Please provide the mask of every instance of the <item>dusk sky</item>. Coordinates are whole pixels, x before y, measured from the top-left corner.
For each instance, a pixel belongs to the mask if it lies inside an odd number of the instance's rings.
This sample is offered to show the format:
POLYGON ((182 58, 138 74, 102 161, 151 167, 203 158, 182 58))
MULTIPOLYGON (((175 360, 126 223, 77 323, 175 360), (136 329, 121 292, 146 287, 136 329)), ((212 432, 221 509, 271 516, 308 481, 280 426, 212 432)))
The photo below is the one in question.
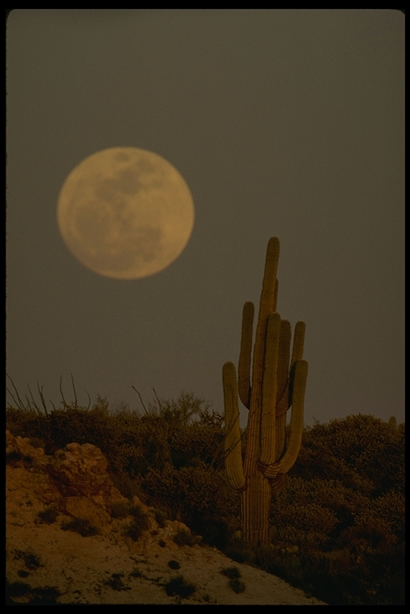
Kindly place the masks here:
MULTIPOLYGON (((12 11, 7 22, 7 75, 6 347, 7 371, 23 398, 29 385, 37 400, 37 382, 43 387, 45 399, 60 405, 60 376, 66 400, 72 400, 71 373, 81 405, 100 395, 114 408, 122 403, 143 412, 135 387, 147 403, 154 400, 153 387, 161 399, 176 399, 182 390, 206 399, 216 411, 223 412, 222 369, 224 361, 238 362, 243 303, 252 300, 258 309, 267 243, 272 235, 280 239, 278 312, 294 326, 299 319, 306 322, 305 354, 309 367, 305 404, 306 425, 360 413, 404 421, 404 14, 391 10, 105 10, 20 9, 12 11), (137 147, 159 154, 179 170, 190 188, 195 206, 194 230, 184 251, 168 268, 149 277, 131 281, 110 279, 92 272, 75 259, 60 237, 56 213, 58 195, 68 174, 87 156, 111 147, 137 147)), ((246 424, 247 409, 241 407, 242 427, 246 424)))

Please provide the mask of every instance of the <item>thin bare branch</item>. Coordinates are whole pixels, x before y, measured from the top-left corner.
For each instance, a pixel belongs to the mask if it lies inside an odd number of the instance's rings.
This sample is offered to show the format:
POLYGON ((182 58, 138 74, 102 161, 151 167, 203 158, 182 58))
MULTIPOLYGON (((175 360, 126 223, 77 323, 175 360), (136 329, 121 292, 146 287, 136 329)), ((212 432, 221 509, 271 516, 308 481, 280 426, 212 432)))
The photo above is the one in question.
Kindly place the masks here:
POLYGON ((160 400, 156 392, 155 388, 152 388, 153 391, 156 399, 158 403, 160 411, 162 411, 162 405, 160 400))
POLYGON ((72 373, 71 372, 71 377, 72 385, 74 393, 75 409, 79 408, 78 407, 77 402, 77 396, 75 387, 74 380, 72 373))
POLYGON ((38 391, 43 407, 45 411, 46 416, 48 416, 48 412, 44 398, 43 391, 43 387, 42 385, 41 389, 37 380, 37 385, 38 391))
POLYGON ((7 374, 7 376, 10 380, 15 392, 17 398, 17 402, 16 399, 8 387, 7 389, 12 397, 14 402, 15 402, 17 407, 20 409, 25 409, 24 404, 21 399, 17 389, 11 377, 7 374))
POLYGON ((89 410, 91 403, 91 398, 89 393, 88 392, 87 390, 86 392, 88 396, 89 402, 87 408, 87 410, 89 410))
POLYGON ((148 412, 146 408, 141 395, 137 389, 132 385, 131 387, 135 390, 138 395, 140 399, 140 401, 144 410, 145 414, 148 415, 148 412))
POLYGON ((34 398, 29 385, 27 386, 32 400, 34 406, 39 416, 40 414, 41 416, 41 411, 39 407, 38 407, 36 402, 34 398))
POLYGON ((31 411, 33 411, 33 408, 31 404, 30 400, 27 396, 26 394, 25 396, 26 400, 26 404, 27 408, 31 411))
POLYGON ((66 409, 68 406, 65 400, 62 388, 62 376, 60 376, 60 391, 63 401, 64 408, 66 409))

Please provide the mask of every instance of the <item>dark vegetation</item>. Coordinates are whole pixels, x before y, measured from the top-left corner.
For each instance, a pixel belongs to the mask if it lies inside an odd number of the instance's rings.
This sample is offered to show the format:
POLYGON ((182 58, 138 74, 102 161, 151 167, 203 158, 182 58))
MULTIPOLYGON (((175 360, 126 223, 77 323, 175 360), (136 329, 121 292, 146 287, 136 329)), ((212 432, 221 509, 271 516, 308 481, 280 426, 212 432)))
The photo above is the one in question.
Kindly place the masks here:
POLYGON ((182 575, 178 575, 170 579, 165 586, 165 590, 168 596, 173 596, 177 595, 183 598, 187 598, 196 591, 196 586, 186 581, 182 575))
POLYGON ((134 541, 138 541, 139 538, 145 529, 146 530, 149 526, 149 522, 147 513, 143 511, 142 506, 132 506, 128 512, 132 515, 132 519, 129 524, 125 527, 124 534, 129 537, 134 541))
POLYGON ((56 507, 54 506, 49 506, 38 512, 37 517, 37 521, 44 524, 53 524, 56 520, 58 516, 58 511, 56 507))
POLYGON ((6 601, 5 605, 61 605, 57 600, 60 595, 59 590, 55 587, 48 586, 33 588, 28 584, 23 582, 16 582, 10 583, 6 581, 6 601), (18 602, 18 598, 24 598, 23 602, 18 602))
MULTIPOLYGON (((176 401, 157 401, 140 414, 126 409, 110 410, 106 401, 101 399, 87 409, 64 402, 62 409, 40 410, 33 402, 24 405, 19 401, 7 409, 6 426, 13 434, 29 437, 49 455, 71 442, 91 443, 99 447, 107 458, 111 477, 124 496, 138 495, 145 504, 154 507, 159 520, 167 518, 180 520, 189 526, 192 532, 178 537, 182 544, 199 543, 192 534, 201 535, 204 542, 217 547, 237 562, 248 562, 280 577, 331 605, 404 605, 404 424, 396 425, 395 420, 384 422, 369 415, 352 415, 347 418, 305 428, 302 449, 282 492, 272 504, 271 521, 271 544, 262 548, 252 547, 240 541, 239 495, 229 486, 224 472, 223 417, 195 396, 183 393, 176 401)), ((171 580, 166 592, 185 596, 193 587, 186 587, 184 578, 178 577, 171 580)), ((132 537, 137 539, 144 526, 145 518, 135 508, 129 530, 132 537)), ((89 535, 93 528, 82 526, 74 528, 89 535)), ((42 521, 52 521, 52 512, 47 512, 42 521)), ((236 582, 232 590, 243 590, 237 577, 236 582)), ((127 511, 119 508, 113 512, 121 517, 127 511)))
POLYGON ((236 567, 229 567, 220 570, 220 573, 230 578, 228 584, 232 590, 236 593, 242 592, 246 589, 246 585, 239 579, 241 576, 240 570, 236 567))
POLYGON ((61 525, 61 529, 70 531, 75 532, 79 534, 83 537, 87 537, 99 534, 98 533, 98 530, 88 519, 84 518, 75 518, 68 520, 64 520, 61 525))

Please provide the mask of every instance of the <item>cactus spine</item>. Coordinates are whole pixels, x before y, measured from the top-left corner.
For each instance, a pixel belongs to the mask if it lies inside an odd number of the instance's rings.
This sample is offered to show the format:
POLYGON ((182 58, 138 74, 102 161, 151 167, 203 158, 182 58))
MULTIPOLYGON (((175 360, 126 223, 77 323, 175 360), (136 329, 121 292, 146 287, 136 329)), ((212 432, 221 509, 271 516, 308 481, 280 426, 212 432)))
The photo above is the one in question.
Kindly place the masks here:
POLYGON ((305 324, 299 321, 295 328, 292 353, 290 355, 291 327, 287 320, 282 320, 276 309, 278 282, 276 278, 279 255, 279 240, 274 237, 269 240, 252 358, 252 340, 254 313, 254 303, 246 302, 243 309, 241 343, 237 379, 235 365, 231 362, 226 362, 223 367, 223 382, 225 413, 225 465, 229 481, 234 488, 241 492, 242 537, 246 542, 265 544, 269 543, 269 519, 272 496, 279 494, 283 486, 286 475, 295 462, 299 452, 302 438, 304 401, 308 364, 303 359, 305 324), (245 453, 243 459, 239 421, 238 396, 249 411, 245 453), (286 443, 286 412, 292 406, 289 441, 286 443))

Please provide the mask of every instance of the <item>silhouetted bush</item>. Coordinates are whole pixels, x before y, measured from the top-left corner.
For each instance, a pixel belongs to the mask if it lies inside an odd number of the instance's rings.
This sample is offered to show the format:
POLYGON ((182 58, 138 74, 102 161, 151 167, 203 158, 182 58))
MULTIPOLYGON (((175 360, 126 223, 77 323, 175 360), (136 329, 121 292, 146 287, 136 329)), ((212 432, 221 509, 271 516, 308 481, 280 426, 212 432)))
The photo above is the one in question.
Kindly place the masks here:
POLYGON ((185 529, 181 529, 174 535, 173 540, 177 545, 182 546, 186 545, 188 546, 192 546, 196 544, 197 542, 195 538, 192 534, 190 530, 185 529))
POLYGON ((38 512, 37 517, 40 522, 47 524, 53 524, 56 520, 58 516, 58 512, 57 508, 53 505, 51 505, 38 512))
POLYGON ((231 579, 236 579, 241 577, 241 575, 240 571, 237 567, 233 566, 226 568, 221 568, 220 573, 226 576, 231 579))
POLYGON ((135 541, 137 541, 143 532, 149 528, 149 518, 147 513, 143 510, 141 506, 132 506, 129 511, 133 518, 130 522, 124 529, 124 534, 129 537, 135 541))
POLYGON ((72 531, 80 534, 81 536, 86 537, 97 535, 99 532, 97 528, 86 518, 75 518, 68 520, 64 520, 61 525, 61 529, 72 531))
POLYGON ((235 578, 234 579, 230 579, 228 583, 230 587, 236 593, 240 593, 244 591, 245 591, 246 587, 245 583, 235 578))
POLYGON ((130 505, 128 501, 118 501, 120 502, 115 502, 112 506, 110 514, 112 518, 124 518, 129 515, 130 511, 130 505))
POLYGON ((196 591, 196 586, 191 583, 187 582, 181 574, 169 580, 165 586, 165 590, 168 596, 172 596, 177 595, 183 598, 189 597, 192 593, 196 591))

